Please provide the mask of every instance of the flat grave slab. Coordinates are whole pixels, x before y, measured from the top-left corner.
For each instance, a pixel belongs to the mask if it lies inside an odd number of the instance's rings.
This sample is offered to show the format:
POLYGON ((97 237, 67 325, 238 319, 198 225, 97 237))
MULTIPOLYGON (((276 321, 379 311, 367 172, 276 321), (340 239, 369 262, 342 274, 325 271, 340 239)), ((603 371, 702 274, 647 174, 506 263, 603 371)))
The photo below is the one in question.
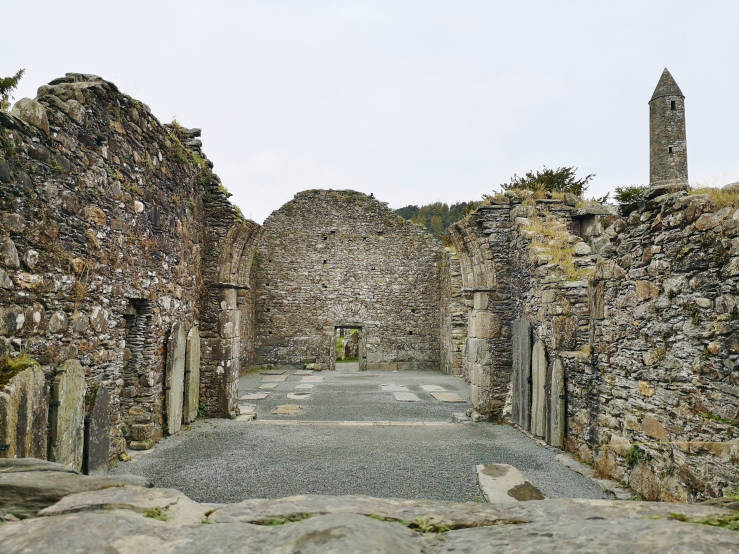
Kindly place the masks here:
POLYGON ((259 386, 260 389, 266 389, 270 390, 275 388, 277 387, 279 383, 264 383, 259 386))
POLYGON ((304 383, 319 383, 323 381, 323 377, 321 376, 304 376, 301 381, 304 383))
POLYGON ((262 378, 262 382, 282 382, 286 380, 287 379, 287 375, 267 375, 262 378))
POLYGON ((251 393, 245 394, 239 397, 239 401, 246 400, 258 400, 263 399, 269 396, 270 392, 254 392, 256 393, 251 393))
POLYGON ((403 385, 395 384, 382 384, 380 387, 382 391, 389 392, 407 392, 408 390, 407 386, 403 385))
POLYGON ((431 395, 438 400, 444 402, 454 403, 458 403, 465 402, 465 399, 460 396, 460 395, 456 393, 446 392, 432 392, 431 395))
POLYGON ((295 389, 313 389, 315 385, 310 383, 300 383, 295 386, 295 389))
POLYGON ((310 397, 310 393, 289 393, 286 395, 288 399, 297 400, 302 400, 307 399, 310 397))
POLYGON ((442 387, 438 385, 421 385, 421 389, 427 392, 441 392, 447 390, 442 387))
POLYGON ((270 412, 275 415, 296 415, 300 413, 301 409, 300 405, 294 404, 284 404, 282 405, 278 405, 270 412))
POLYGON ((282 370, 277 369, 273 370, 266 370, 258 372, 262 375, 281 375, 285 373, 285 370, 282 370))
POLYGON ((313 371, 311 370, 296 370, 294 373, 294 375, 313 375, 313 371))
POLYGON ((421 400, 415 393, 409 392, 393 392, 394 396, 396 400, 400 401, 409 402, 415 402, 421 400))

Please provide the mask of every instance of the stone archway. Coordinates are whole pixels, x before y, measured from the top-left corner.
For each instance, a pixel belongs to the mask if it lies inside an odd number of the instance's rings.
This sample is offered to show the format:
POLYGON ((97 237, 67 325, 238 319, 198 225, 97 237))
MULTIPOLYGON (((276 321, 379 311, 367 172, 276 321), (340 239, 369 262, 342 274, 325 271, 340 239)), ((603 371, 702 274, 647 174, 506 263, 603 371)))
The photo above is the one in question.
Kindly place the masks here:
POLYGON ((201 344, 201 400, 210 416, 233 417, 238 416, 238 383, 243 359, 248 366, 253 345, 253 313, 254 305, 251 278, 256 244, 262 232, 262 227, 252 221, 242 221, 231 226, 218 246, 217 264, 211 269, 214 279, 206 285, 204 292, 204 308, 200 322, 201 344))

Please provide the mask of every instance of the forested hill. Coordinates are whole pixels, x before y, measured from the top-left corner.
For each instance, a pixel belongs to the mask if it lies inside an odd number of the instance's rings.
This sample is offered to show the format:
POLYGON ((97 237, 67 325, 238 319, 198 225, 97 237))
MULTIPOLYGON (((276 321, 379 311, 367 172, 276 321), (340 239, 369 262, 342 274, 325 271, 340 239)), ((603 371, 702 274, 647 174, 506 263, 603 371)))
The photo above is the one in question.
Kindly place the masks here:
POLYGON ((446 230, 449 225, 460 219, 479 204, 479 202, 463 202, 455 203, 450 206, 445 203, 437 202, 430 204, 421 206, 409 205, 394 211, 402 217, 415 223, 422 224, 433 234, 440 238, 446 235, 446 230))

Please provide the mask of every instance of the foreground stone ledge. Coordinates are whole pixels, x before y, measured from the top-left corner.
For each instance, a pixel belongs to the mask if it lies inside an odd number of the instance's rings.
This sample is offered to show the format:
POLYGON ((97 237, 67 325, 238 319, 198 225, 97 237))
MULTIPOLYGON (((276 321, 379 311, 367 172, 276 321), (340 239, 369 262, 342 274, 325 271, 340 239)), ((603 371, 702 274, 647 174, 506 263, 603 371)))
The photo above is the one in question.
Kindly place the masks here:
POLYGON ((141 487, 118 479, 78 475, 58 464, 28 459, 3 461, 0 471, 0 516, 7 522, 0 524, 0 541, 3 553, 38 552, 240 552, 269 553, 380 552, 394 553, 441 552, 535 552, 550 551, 587 552, 635 552, 639 551, 724 552, 739 548, 739 533, 690 521, 739 518, 736 501, 723 506, 704 504, 684 505, 663 503, 565 499, 490 504, 371 498, 366 496, 331 496, 309 495, 272 499, 248 499, 239 503, 219 506, 194 502, 177 490, 141 487))

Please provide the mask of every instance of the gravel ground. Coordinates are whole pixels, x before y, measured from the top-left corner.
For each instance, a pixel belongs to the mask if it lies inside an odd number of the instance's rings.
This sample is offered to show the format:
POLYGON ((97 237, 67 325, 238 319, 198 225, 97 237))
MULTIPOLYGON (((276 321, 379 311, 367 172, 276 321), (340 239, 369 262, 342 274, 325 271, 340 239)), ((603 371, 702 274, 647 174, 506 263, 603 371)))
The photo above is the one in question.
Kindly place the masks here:
MULTIPOLYGON (((488 463, 511 463, 548 497, 603 498, 603 493, 595 483, 563 466, 553 458, 561 451, 540 445, 509 426, 486 423, 450 424, 451 413, 467 410, 469 403, 442 403, 420 388, 424 384, 435 384, 468 400, 467 386, 456 377, 428 371, 378 372, 351 372, 351 366, 340 366, 343 371, 314 373, 323 377, 323 383, 316 383, 310 399, 295 401, 286 397, 303 378, 288 371, 287 378, 266 399, 243 402, 257 405, 257 422, 218 419, 200 420, 176 435, 163 440, 151 451, 134 453, 132 462, 121 463, 112 473, 132 473, 150 478, 156 486, 178 489, 200 502, 234 502, 253 497, 280 497, 301 494, 362 494, 380 497, 423 498, 456 501, 472 501, 480 499, 474 465, 488 463), (404 385, 421 399, 417 402, 398 402, 391 392, 381 390, 381 384, 404 385), (272 407, 287 403, 298 403, 304 408, 298 416, 272 416, 272 407), (347 425, 342 422, 394 421, 400 425, 347 425)), ((240 379, 240 394, 257 391, 263 376, 253 373, 240 379)))

